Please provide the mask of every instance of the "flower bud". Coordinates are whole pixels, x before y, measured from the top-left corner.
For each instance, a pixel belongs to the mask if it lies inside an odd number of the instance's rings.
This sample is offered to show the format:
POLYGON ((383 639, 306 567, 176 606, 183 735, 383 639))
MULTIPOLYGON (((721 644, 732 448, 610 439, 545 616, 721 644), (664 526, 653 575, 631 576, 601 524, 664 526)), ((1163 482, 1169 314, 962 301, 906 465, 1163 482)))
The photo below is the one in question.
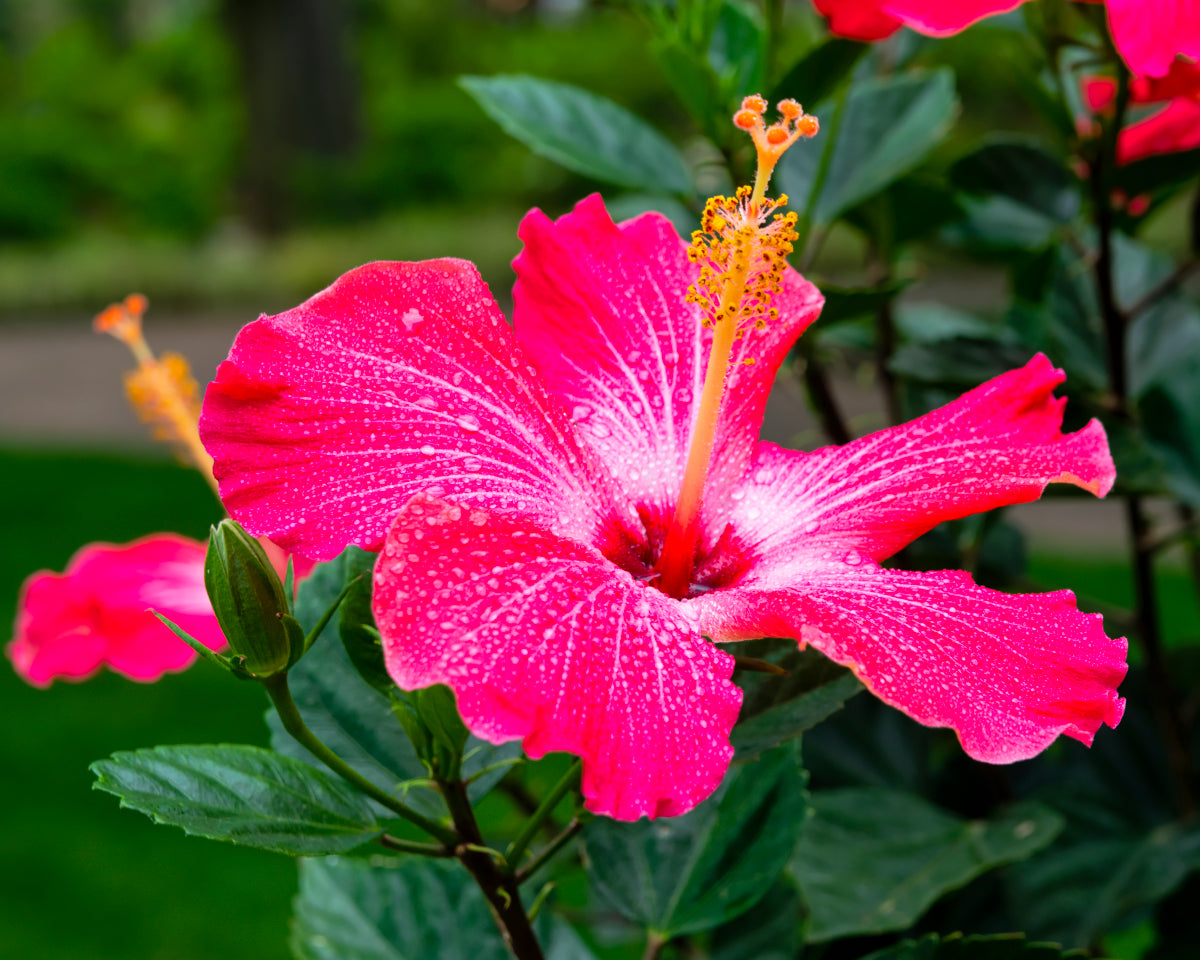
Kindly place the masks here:
POLYGON ((204 568, 205 585, 217 619, 234 653, 242 658, 241 667, 252 676, 262 679, 286 670, 303 654, 305 640, 303 630, 291 614, 285 589, 260 543, 234 521, 227 519, 212 528, 204 568))

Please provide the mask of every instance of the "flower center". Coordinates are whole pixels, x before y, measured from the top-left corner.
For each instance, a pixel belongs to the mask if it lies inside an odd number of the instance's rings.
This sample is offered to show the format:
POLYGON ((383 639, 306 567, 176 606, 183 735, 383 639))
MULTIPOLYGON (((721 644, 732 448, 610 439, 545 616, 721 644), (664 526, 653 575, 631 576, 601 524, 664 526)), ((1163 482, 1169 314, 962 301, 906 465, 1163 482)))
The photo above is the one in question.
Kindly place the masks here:
POLYGON ((121 304, 112 304, 93 319, 96 332, 107 333, 127 345, 139 364, 125 376, 125 387, 130 403, 143 421, 153 426, 155 438, 173 446, 182 460, 200 471, 215 492, 217 488, 213 473, 213 461, 201 443, 198 428, 200 409, 197 385, 184 358, 174 352, 155 357, 144 338, 141 320, 147 306, 146 297, 132 293, 121 304))
MULTIPOLYGON (((689 259, 700 266, 700 274, 687 293, 687 301, 700 305, 702 326, 712 330, 712 344, 676 509, 655 569, 659 576, 657 587, 673 597, 688 595, 700 531, 701 507, 734 343, 752 330, 763 330, 779 313, 769 305, 777 291, 796 237, 796 214, 777 214, 788 198, 768 199, 765 194, 773 169, 784 152, 800 138, 816 135, 818 122, 791 99, 776 105, 782 120, 768 127, 762 120, 768 103, 760 96, 750 96, 733 118, 735 125, 749 132, 757 149, 758 163, 754 187, 739 187, 734 197, 715 196, 709 199, 688 251, 689 259)), ((739 362, 753 363, 752 356, 739 362)))

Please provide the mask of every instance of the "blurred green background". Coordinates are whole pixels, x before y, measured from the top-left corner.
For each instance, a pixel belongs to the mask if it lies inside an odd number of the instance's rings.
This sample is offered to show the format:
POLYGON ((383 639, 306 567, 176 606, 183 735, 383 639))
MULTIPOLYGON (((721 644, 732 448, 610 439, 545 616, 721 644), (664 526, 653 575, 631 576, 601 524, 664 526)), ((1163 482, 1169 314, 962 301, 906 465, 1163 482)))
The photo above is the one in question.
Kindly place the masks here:
MULTIPOLYGON (((202 381, 240 321, 296 303, 361 261, 454 255, 473 259, 504 301, 520 215, 533 204, 559 214, 596 185, 559 168, 506 137, 453 82, 460 73, 524 72, 578 84, 621 103, 689 145, 690 127, 649 53, 641 24, 621 7, 562 0, 0 0, 0 453, 5 551, 0 556, 0 620, 11 624, 20 581, 37 568, 61 569, 78 546, 93 540, 125 541, 163 528, 201 537, 219 510, 201 480, 150 447, 119 396, 120 349, 89 337, 87 322, 96 309, 136 288, 151 297, 149 336, 157 347, 190 345, 202 381)), ((112 752, 160 743, 266 742, 261 692, 201 668, 145 686, 106 674, 82 684, 35 691, 0 669, 0 764, 7 773, 0 830, 0 956, 19 958, 282 958, 295 869, 287 858, 190 839, 117 807, 112 796, 91 792, 87 764, 112 752)), ((1130 605, 1130 587, 1116 525, 1098 512, 1074 523, 1083 541, 1072 542, 1070 523, 1035 540, 1030 576, 1046 588, 1072 587, 1088 609, 1130 605)), ((988 128, 1020 129, 1037 123, 1001 86, 1015 39, 1001 27, 968 33, 942 45, 938 57, 955 65, 965 110, 946 152, 988 128)), ((1200 620, 1183 571, 1162 567, 1163 613, 1168 642, 1200 634, 1200 620)), ((788 8, 797 45, 818 34, 808 2, 788 8)), ((822 267, 831 273, 857 252, 849 242, 831 243, 822 267)), ((1159 239, 1172 248, 1171 219, 1164 216, 1159 239)))

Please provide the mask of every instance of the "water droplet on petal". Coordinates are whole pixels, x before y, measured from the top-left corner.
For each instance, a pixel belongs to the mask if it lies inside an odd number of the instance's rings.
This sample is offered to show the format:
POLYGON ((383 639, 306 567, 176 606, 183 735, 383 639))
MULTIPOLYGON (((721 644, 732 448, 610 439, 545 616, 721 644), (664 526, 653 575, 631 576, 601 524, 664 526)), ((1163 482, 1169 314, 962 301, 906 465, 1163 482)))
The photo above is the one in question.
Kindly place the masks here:
POLYGON ((427 444, 420 446, 420 453, 426 457, 434 457, 437 451, 432 445, 427 444))
POLYGON ((407 334, 415 334, 417 329, 424 320, 422 314, 415 308, 409 308, 400 318, 400 323, 402 331, 407 334))
POLYGON ((458 425, 465 431, 471 433, 477 432, 480 426, 478 418, 470 414, 466 414, 457 418, 458 425))
POLYGON ((572 407, 571 420, 576 423, 580 422, 588 418, 592 412, 591 408, 585 405, 579 404, 572 407))
POLYGON ((815 533, 819 528, 819 523, 815 520, 810 520, 804 524, 803 529, 804 533, 809 534, 815 533))
POLYGON ((463 469, 472 473, 479 472, 482 467, 481 461, 475 458, 468 458, 463 461, 463 469))

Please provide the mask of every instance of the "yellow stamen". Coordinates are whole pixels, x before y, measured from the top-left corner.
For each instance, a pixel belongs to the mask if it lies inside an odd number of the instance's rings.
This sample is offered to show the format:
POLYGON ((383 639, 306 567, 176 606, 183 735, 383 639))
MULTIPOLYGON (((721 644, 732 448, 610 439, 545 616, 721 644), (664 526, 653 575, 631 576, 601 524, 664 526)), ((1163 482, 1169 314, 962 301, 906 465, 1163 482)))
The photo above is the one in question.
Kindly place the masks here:
POLYGON ((198 430, 200 407, 198 388, 185 359, 177 353, 167 353, 156 359, 145 340, 141 320, 147 306, 146 297, 133 293, 120 304, 111 304, 94 319, 94 330, 107 333, 127 345, 139 365, 125 376, 125 389, 131 404, 142 420, 152 426, 154 438, 173 446, 180 460, 198 469, 215 492, 218 488, 212 472, 213 462, 201 443, 198 430))
POLYGON ((779 288, 795 238, 796 215, 775 213, 788 202, 786 196, 768 200, 764 194, 777 161, 793 142, 816 133, 818 123, 790 99, 777 105, 783 120, 767 128, 764 124, 765 100, 747 96, 733 123, 750 132, 758 152, 758 166, 754 187, 740 187, 733 198, 718 196, 709 199, 687 255, 700 266, 700 274, 688 292, 686 301, 700 305, 702 325, 713 330, 713 341, 675 514, 655 569, 660 575, 658 587, 672 596, 684 597, 688 593, 699 532, 700 511, 734 342, 753 330, 763 330, 779 313, 770 303, 779 288))

